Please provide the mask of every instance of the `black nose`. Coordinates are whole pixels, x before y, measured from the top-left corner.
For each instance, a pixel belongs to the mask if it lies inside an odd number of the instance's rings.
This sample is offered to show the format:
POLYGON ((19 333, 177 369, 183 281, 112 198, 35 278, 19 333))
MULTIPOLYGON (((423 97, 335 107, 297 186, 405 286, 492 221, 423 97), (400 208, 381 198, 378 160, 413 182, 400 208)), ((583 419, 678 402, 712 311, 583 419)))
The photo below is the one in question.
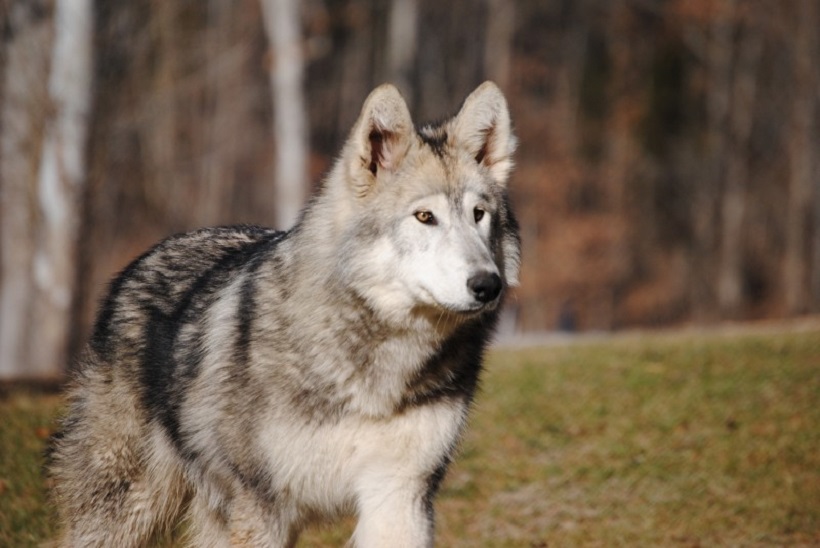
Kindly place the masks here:
POLYGON ((467 286, 477 300, 483 303, 488 303, 497 298, 501 291, 502 287, 502 282, 499 274, 488 272, 482 272, 469 278, 467 282, 467 286))

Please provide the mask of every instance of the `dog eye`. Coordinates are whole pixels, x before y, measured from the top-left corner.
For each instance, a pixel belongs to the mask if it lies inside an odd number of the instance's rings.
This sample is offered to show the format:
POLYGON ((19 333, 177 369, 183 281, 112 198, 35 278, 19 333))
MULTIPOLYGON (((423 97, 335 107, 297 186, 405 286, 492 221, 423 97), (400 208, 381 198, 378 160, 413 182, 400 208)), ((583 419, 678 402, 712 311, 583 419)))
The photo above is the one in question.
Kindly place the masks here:
POLYGON ((414 215, 418 221, 424 224, 435 224, 435 218, 431 212, 426 210, 418 210, 414 215))
POLYGON ((474 219, 476 223, 480 222, 483 218, 486 212, 482 209, 477 207, 475 208, 474 209, 474 219))

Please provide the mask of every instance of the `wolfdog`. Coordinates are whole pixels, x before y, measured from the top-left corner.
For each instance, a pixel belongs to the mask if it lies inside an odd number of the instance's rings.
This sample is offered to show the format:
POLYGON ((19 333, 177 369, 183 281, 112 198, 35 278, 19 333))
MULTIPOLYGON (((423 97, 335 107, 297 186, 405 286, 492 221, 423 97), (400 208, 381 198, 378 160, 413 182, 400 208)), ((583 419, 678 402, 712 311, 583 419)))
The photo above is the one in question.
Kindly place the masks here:
POLYGON ((495 84, 486 82, 469 95, 455 117, 416 129, 398 89, 385 84, 369 94, 338 160, 291 230, 283 232, 252 226, 210 228, 171 237, 139 257, 114 279, 69 387, 67 413, 52 443, 50 468, 61 524, 61 546, 146 546, 185 519, 186 540, 193 546, 292 546, 308 523, 353 514, 358 519, 350 544, 360 547, 420 547, 433 545, 433 500, 460 439, 505 289, 518 283, 520 241, 506 190, 515 142, 506 100, 495 84))

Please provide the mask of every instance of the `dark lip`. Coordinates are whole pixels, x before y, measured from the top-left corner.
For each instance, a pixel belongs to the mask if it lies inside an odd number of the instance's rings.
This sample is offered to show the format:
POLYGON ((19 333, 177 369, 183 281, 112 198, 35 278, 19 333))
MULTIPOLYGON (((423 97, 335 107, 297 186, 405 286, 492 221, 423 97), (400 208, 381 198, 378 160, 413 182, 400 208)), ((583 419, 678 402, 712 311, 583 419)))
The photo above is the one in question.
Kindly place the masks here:
POLYGON ((427 310, 426 314, 430 314, 436 323, 440 322, 442 312, 445 316, 449 316, 449 321, 454 323, 454 325, 459 325, 465 322, 476 321, 483 315, 496 309, 501 299, 497 299, 489 303, 483 303, 479 306, 472 307, 467 309, 450 307, 439 304, 431 307, 429 306, 421 307, 427 310))
POLYGON ((497 307, 499 301, 497 299, 486 303, 482 303, 477 306, 471 308, 461 309, 456 309, 448 308, 447 310, 456 314, 463 317, 470 317, 479 315, 482 313, 493 310, 497 307))

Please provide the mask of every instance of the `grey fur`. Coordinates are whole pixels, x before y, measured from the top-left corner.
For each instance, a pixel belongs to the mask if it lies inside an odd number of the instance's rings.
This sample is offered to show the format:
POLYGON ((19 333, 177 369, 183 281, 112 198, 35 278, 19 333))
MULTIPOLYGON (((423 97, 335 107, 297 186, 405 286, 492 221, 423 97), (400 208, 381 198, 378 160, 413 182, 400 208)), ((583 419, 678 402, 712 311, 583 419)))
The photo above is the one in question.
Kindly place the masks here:
POLYGON ((505 190, 514 146, 506 103, 496 86, 486 82, 469 97, 458 115, 436 127, 415 131, 403 100, 393 86, 381 86, 369 96, 336 165, 293 229, 286 232, 243 226, 200 230, 166 239, 127 267, 113 282, 68 393, 68 411, 52 446, 52 467, 64 546, 142 546, 186 516, 193 546, 292 546, 307 523, 352 513, 360 518, 352 542, 358 546, 430 546, 433 542, 433 499, 455 450, 479 376, 483 351, 496 321, 501 294, 480 295, 463 287, 470 276, 500 279, 503 288, 517 283, 520 242, 505 190))

